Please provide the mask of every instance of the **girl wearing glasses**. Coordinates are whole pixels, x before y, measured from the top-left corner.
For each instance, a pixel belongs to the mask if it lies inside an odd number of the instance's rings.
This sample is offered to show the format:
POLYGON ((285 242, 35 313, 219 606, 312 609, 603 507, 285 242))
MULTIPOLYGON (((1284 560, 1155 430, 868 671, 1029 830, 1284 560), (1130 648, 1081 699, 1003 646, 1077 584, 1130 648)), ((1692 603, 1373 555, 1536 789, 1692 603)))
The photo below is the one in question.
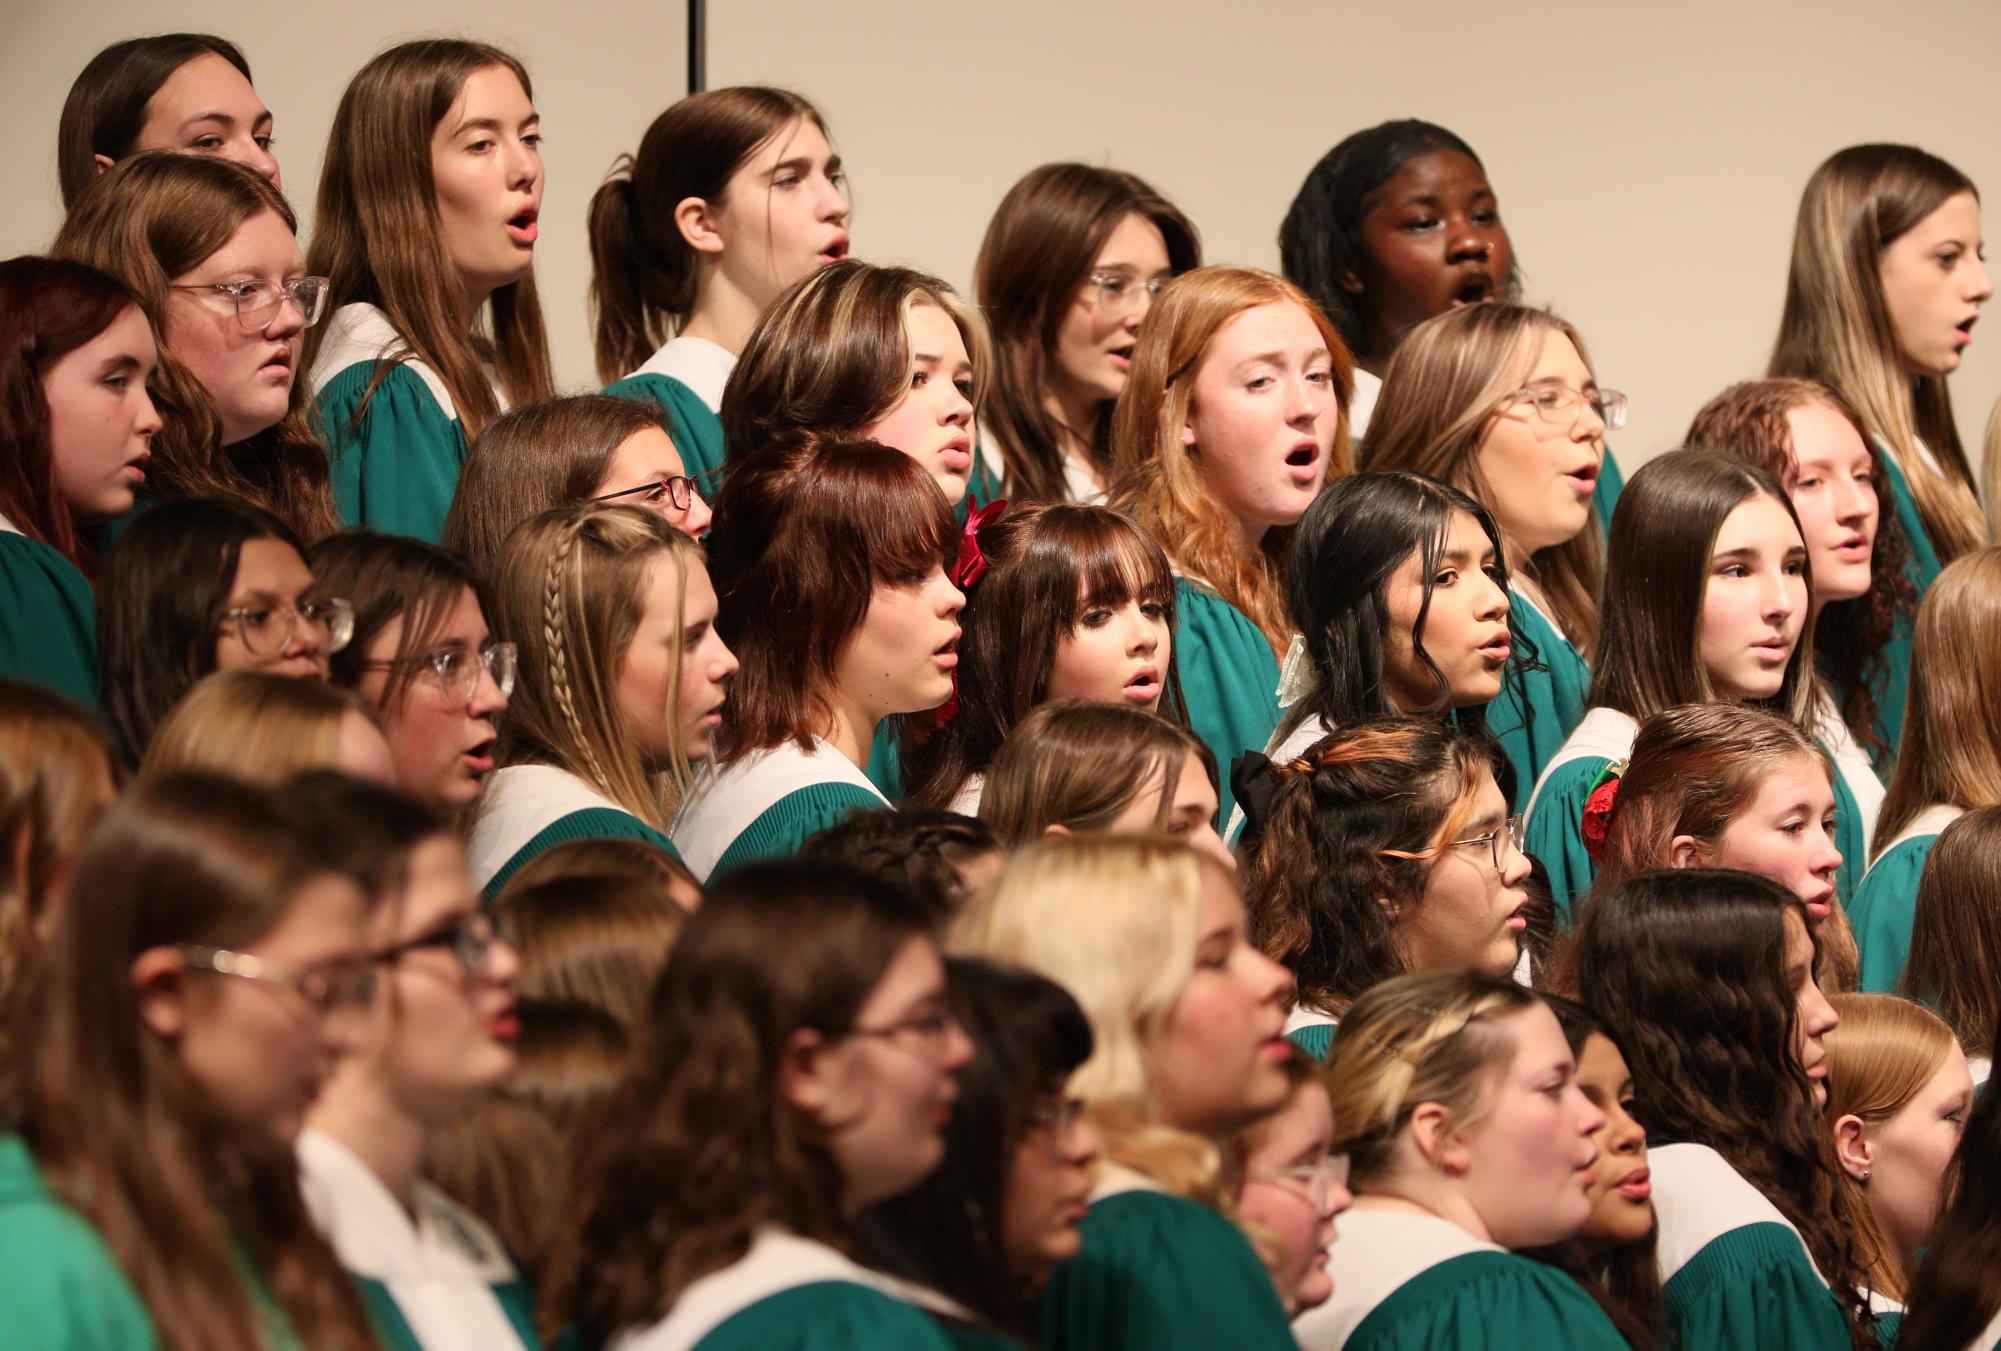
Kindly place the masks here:
POLYGON ((1575 1060, 1556 1017, 1535 995, 1511 981, 1455 969, 1396 976, 1357 999, 1333 1051, 1326 1079, 1333 1106, 1332 1149, 1348 1158, 1353 1204, 1342 1217, 1328 1258, 1334 1297, 1295 1323, 1299 1346, 1310 1351, 1437 1347, 1474 1351, 1529 1346, 1577 1351, 1616 1351, 1627 1346, 1598 1304, 1567 1274, 1515 1251, 1568 1241, 1590 1221, 1589 1187, 1605 1117, 1581 1090, 1575 1060))
MULTIPOLYGON (((1264 753, 1274 761, 1292 760, 1325 736, 1370 719, 1404 716, 1446 717, 1459 727, 1483 726, 1488 705, 1521 669, 1508 663, 1522 639, 1512 628, 1508 572, 1497 529, 1486 509, 1460 491, 1414 473, 1351 474, 1328 486, 1303 516, 1291 550, 1290 600, 1301 630, 1288 653, 1278 701, 1287 710, 1264 753)), ((1225 835, 1234 841, 1242 825, 1241 801, 1225 835)))
POLYGON ((1253 942, 1295 974, 1296 1000, 1285 1031, 1308 1054, 1324 1060, 1346 1010, 1366 989, 1393 975, 1442 967, 1465 967, 1496 978, 1516 970, 1527 923, 1529 859, 1520 848, 1520 827, 1495 779, 1504 759, 1490 740, 1435 721, 1398 719, 1360 723, 1317 742, 1296 759, 1265 763, 1244 784, 1247 825, 1239 849, 1253 942))
MULTIPOLYGON (((1584 839, 1585 816, 1614 766, 1629 759, 1640 722, 1674 705, 1721 700, 1753 703, 1805 727, 1815 705, 1809 560, 1796 515, 1778 483, 1764 470, 1721 455, 1683 450, 1660 457, 1634 474, 1615 514, 1604 591, 1604 620, 1586 714, 1549 762, 1529 799, 1527 849, 1546 866, 1558 915, 1566 925, 1598 867, 1584 839)), ((1847 823, 1855 820, 1854 800, 1837 794, 1837 813, 1847 823)), ((1599 818, 1613 789, 1605 789, 1592 813, 1599 818)))
POLYGON ((1294 1054, 1285 1063, 1290 1090, 1281 1110, 1247 1128, 1232 1145, 1241 1163, 1241 1180, 1236 1202, 1238 1214, 1270 1269, 1287 1314, 1295 1317, 1328 1301, 1333 1284, 1327 1272, 1328 1249, 1335 1235, 1335 1218, 1353 1203, 1346 1186, 1347 1158, 1329 1154, 1333 1122, 1331 1101, 1320 1066, 1304 1054, 1294 1054))
POLYGON ((540 121, 525 68, 512 55, 483 44, 447 38, 404 43, 375 57, 350 82, 336 114, 321 176, 310 270, 329 279, 329 323, 312 334, 301 355, 334 464, 334 489, 342 521, 436 541, 468 446, 500 411, 552 397, 555 391, 532 267, 543 188, 540 121))
POLYGON ((365 932, 378 980, 363 1032, 338 1060, 306 1118, 296 1146, 306 1203, 344 1265, 361 1286, 383 1341, 399 1351, 458 1344, 539 1350, 532 1296, 502 1244, 481 1221, 423 1179, 429 1141, 493 1090, 514 1068, 513 1040, 519 1029, 512 983, 520 967, 513 950, 495 935, 466 871, 463 849, 444 817, 393 791, 324 773, 301 780, 292 797, 344 843, 344 865, 371 901, 365 932))
POLYGON ((0 442, 10 450, 0 471, 0 676, 34 682, 92 707, 99 701, 94 601, 90 582, 99 569, 95 536, 103 523, 130 510, 161 422, 148 388, 159 358, 147 320, 132 292, 109 276, 79 264, 23 256, 0 264, 0 442))
POLYGON ((1868 1283, 1835 1202, 1836 1167, 1820 1114, 1829 1090, 1825 1039, 1840 1020, 1815 981, 1816 948, 1803 904, 1776 882, 1740 872, 1671 870, 1643 874, 1599 895, 1585 913, 1576 942, 1581 998, 1620 1044, 1633 1070, 1634 1114, 1661 1143, 1649 1150, 1650 1187, 1658 1225, 1657 1262, 1662 1286, 1674 1292, 1667 1315, 1675 1345, 1729 1350, 1777 1347, 1844 1349, 1872 1345, 1862 1294, 1868 1283))
POLYGON ((112 44, 93 57, 70 87, 57 132, 57 167, 63 205, 68 209, 112 164, 140 151, 161 150, 216 157, 245 164, 281 188, 279 164, 273 152, 273 116, 254 89, 249 65, 235 44, 209 34, 175 33, 130 39, 112 44))
POLYGON ((1279 1110, 1289 1093, 1284 1061, 1293 1053, 1281 1035, 1289 977, 1247 942, 1243 908, 1230 874, 1218 863, 1172 840, 1099 835, 1040 841, 1012 855, 994 889, 963 912, 954 925, 953 946, 972 955, 1018 963, 1066 986, 1092 1022, 1093 1051, 1068 1080, 1105 1152, 1082 1227, 1082 1251, 1052 1273, 1041 1297, 1039 1344, 1054 1351, 1167 1351, 1225 1346, 1260 1351, 1294 1346, 1277 1290, 1245 1235, 1230 1219, 1218 1146, 1253 1122, 1279 1110))
POLYGON ((522 865, 555 844, 583 838, 637 838, 671 850, 666 832, 692 783, 694 763, 708 760, 736 659, 716 629, 716 598, 697 542, 638 507, 588 503, 544 512, 510 533, 496 587, 495 631, 523 653, 521 678, 499 750, 497 770, 470 837, 469 854, 475 882, 492 897, 522 865))
POLYGON ((1093 1041, 1090 1023, 1074 998, 1057 983, 1018 966, 953 956, 945 961, 951 1003, 972 1044, 972 1059, 954 1076, 958 1088, 940 1167, 912 1190, 862 1214, 856 1233, 872 1264, 949 1297, 968 1314, 962 1346, 1036 1344, 1036 1298, 1053 1270, 1077 1256, 1083 1242, 1078 1228, 1091 1192, 1099 1148, 1095 1132, 1068 1088, 1069 1077, 1090 1057, 1093 1041))
POLYGON ((985 329, 971 308, 947 284, 919 272, 845 260, 829 264, 775 298, 751 332, 724 392, 720 415, 724 437, 735 461, 795 430, 876 442, 907 453, 929 472, 963 519, 971 507, 1000 497, 999 479, 976 445, 975 413, 985 402, 989 365, 985 329))
POLYGON ((376 1345, 356 1290, 308 1216, 291 1147, 328 1064, 358 1036, 374 977, 363 943, 364 895, 338 867, 338 842, 282 795, 214 776, 179 776, 136 786, 105 812, 78 862, 73 886, 13 1027, 0 1108, 14 1133, 0 1137, 0 1324, 16 1344, 39 1347, 311 1347, 357 1351, 376 1345))
POLYGON ((479 801, 493 764, 500 718, 514 684, 515 654, 511 645, 492 641, 487 622, 492 609, 483 583, 460 557, 413 539, 350 530, 325 539, 311 551, 312 567, 353 600, 353 637, 331 664, 332 683, 359 693, 380 720, 390 746, 397 786, 432 809, 449 815, 466 812, 479 801))
POLYGON ((1815 928, 1821 963, 1818 974, 1829 990, 1853 988, 1857 971, 1856 947, 1840 888, 1844 855, 1836 780, 1825 752, 1797 724, 1770 710, 1736 701, 1680 705, 1654 714, 1639 725, 1604 822, 1595 887, 1608 889, 1629 877, 1662 868, 1730 868, 1760 874, 1780 883, 1799 898, 1815 928))
POLYGON ((994 451, 1002 462, 1008 495, 1015 500, 1104 502, 1113 480, 1112 406, 1126 387, 1140 325, 1166 280, 1200 266, 1200 237, 1187 216, 1145 182, 1130 173, 1077 163, 1056 163, 1032 170, 1008 191, 987 228, 976 263, 977 302, 992 328, 995 367, 993 397, 983 410, 994 451))
POLYGON ((1386 371, 1384 390, 1357 457, 1362 470, 1407 470, 1450 484, 1485 505, 1497 523, 1510 579, 1513 628, 1528 641, 1510 657, 1513 679, 1487 720, 1514 767, 1518 808, 1583 714, 1591 655, 1598 640, 1602 544, 1592 521, 1592 500, 1605 458, 1605 433, 1623 424, 1625 397, 1598 386, 1580 336, 1572 326, 1548 312, 1503 302, 1465 306, 1421 323, 1398 347, 1386 371))
MULTIPOLYGON (((1177 663, 1194 729, 1226 771, 1243 752, 1262 750, 1278 722, 1278 655, 1287 651, 1295 628, 1285 594, 1293 529, 1323 487, 1350 469, 1345 407, 1351 387, 1351 363, 1346 348, 1309 298, 1283 278, 1249 269, 1213 267, 1186 274, 1167 287, 1132 353, 1130 386, 1118 404, 1112 442, 1118 475, 1112 503, 1160 540, 1177 569, 1177 663)), ((1224 784, 1219 822, 1228 818, 1232 793, 1224 784)))
POLYGON ((137 514, 107 555, 99 593, 100 673, 106 719, 133 763, 144 755, 161 720, 199 679, 215 671, 250 668, 298 678, 325 680, 331 657, 346 646, 353 632, 354 610, 347 598, 330 596, 309 568, 298 538, 280 519, 235 497, 195 497, 161 502, 137 514))
POLYGON ((549 400, 503 414, 482 432, 467 455, 443 530, 443 546, 464 556, 483 577, 499 575, 503 542, 511 531, 536 514, 590 500, 643 507, 692 537, 706 534, 713 516, 668 430, 665 410, 648 401, 585 395, 549 400))
POLYGON ((953 696, 963 594, 944 571, 961 534, 936 480, 909 456, 880 445, 795 432, 733 464, 719 505, 711 555, 720 602, 719 629, 741 659, 714 767, 705 772, 673 825, 673 839, 692 871, 705 881, 755 858, 792 855, 808 837, 857 807, 876 809, 889 804, 868 776, 881 723, 896 715, 930 712, 953 696))
POLYGON ((1910 637, 1908 617, 1916 612, 1917 594, 1908 572, 1909 548, 1882 465, 1882 457, 1851 404, 1827 387, 1807 380, 1770 379, 1731 386, 1699 411, 1684 441, 1688 447, 1730 454, 1763 467, 1784 485, 1800 519, 1811 557, 1818 668, 1827 691, 1816 720, 1821 734, 1855 790, 1864 815, 1864 844, 1870 841, 1881 801, 1871 781, 1854 770, 1873 765, 1885 773, 1894 763, 1907 698, 1910 637))
POLYGON ((911 1302, 912 1290, 853 1259, 853 1216, 916 1185, 939 1165, 958 1093, 951 1076, 970 1059, 971 1047, 950 1008, 943 965, 920 907, 898 889, 845 870, 790 863, 751 867, 722 883, 688 922, 657 985, 640 1060, 604 1117, 631 1127, 601 1134, 583 1164, 582 1226, 571 1253, 580 1280, 573 1318, 585 1344, 707 1348, 716 1351, 781 1345, 811 1351, 874 1347, 944 1351, 945 1337, 911 1302))
POLYGON ((1876 850, 1855 894, 1852 911, 1861 957, 1860 989, 1874 993, 1896 990, 1910 949, 1916 900, 1939 832, 1969 810, 2001 805, 2001 724, 1991 720, 2001 704, 1992 655, 2001 651, 2001 547, 1977 549, 1946 566, 1926 594, 1916 621, 1904 739, 1908 754, 1900 754, 1880 818, 1876 850))
POLYGON ((308 274, 291 208, 273 185, 257 172, 222 159, 160 152, 137 155, 116 165, 75 205, 50 248, 53 255, 92 265, 122 280, 138 295, 159 345, 159 366, 152 379, 163 417, 142 482, 146 500, 234 494, 273 513, 309 542, 337 528, 327 458, 308 410, 308 392, 299 376, 302 345, 325 306, 325 280, 308 274))
POLYGON ((652 401, 666 411, 689 474, 712 493, 718 490, 725 457, 725 429, 719 417, 726 383, 759 318, 786 288, 849 255, 846 175, 820 111, 795 92, 745 85, 689 95, 657 116, 634 154, 623 156, 590 202, 589 231, 593 270, 591 295, 598 372, 610 395, 652 401))
POLYGON ((1186 721, 1173 659, 1175 580, 1161 547, 1133 521, 1101 506, 1038 503, 1015 508, 977 533, 986 573, 968 590, 959 652, 957 711, 911 756, 909 801, 945 807, 967 815, 978 815, 987 771, 1013 728, 1037 706, 1059 699, 1080 699, 1156 713, 1180 724, 1186 721))

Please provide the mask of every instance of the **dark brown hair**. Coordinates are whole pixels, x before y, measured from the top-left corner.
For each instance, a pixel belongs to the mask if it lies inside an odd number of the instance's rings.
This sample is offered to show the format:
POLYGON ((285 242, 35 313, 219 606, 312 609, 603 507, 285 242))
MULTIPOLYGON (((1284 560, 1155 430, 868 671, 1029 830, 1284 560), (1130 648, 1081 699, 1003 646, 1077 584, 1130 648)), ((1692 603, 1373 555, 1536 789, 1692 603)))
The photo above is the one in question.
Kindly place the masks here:
POLYGON ((1684 439, 1687 448, 1719 452, 1762 467, 1789 490, 1797 474, 1789 411, 1819 403, 1848 421, 1869 453, 1878 508, 1870 589, 1863 596, 1825 604, 1816 621, 1817 660, 1821 674, 1831 687, 1857 743, 1873 754, 1882 752, 1897 729, 1881 727, 1871 680, 1881 674, 1897 614, 1914 610, 1918 599, 1905 570, 1909 552, 1883 468, 1881 451, 1851 404, 1828 386, 1804 379, 1777 378, 1732 385, 1699 410, 1684 439))
POLYGON ((593 270, 590 296, 597 372, 603 381, 613 382, 642 364, 687 320, 697 301, 697 255, 682 235, 674 214, 679 203, 690 197, 721 205, 732 175, 758 147, 800 118, 811 120, 825 135, 827 124, 808 99, 787 90, 758 86, 738 86, 690 94, 661 113, 648 128, 636 155, 622 155, 590 201, 588 227, 593 270))
POLYGON ((63 206, 70 207, 98 176, 97 154, 116 162, 130 155, 145 124, 151 98, 184 64, 205 55, 219 55, 251 82, 251 70, 237 46, 217 36, 193 33, 170 33, 129 39, 114 43, 97 53, 75 79, 65 100, 57 133, 57 168, 63 206))
MULTIPOLYGON (((989 568, 971 590, 959 620, 958 712, 926 741, 906 766, 907 799, 914 804, 949 805, 972 774, 985 772, 1012 727, 1044 700, 1057 649, 1092 609, 1121 607, 1130 602, 1155 607, 1170 636, 1175 628, 1176 604, 1173 570, 1158 543, 1128 517, 1098 505, 1034 503, 1014 509, 979 532, 979 544, 989 568)), ((1162 671, 1161 714, 1185 724, 1187 718, 1170 652, 1162 671)))
MULTIPOLYGON (((1064 459, 1054 422, 1042 404, 1057 332, 1107 238, 1128 215, 1140 215, 1160 230, 1174 274, 1201 266, 1200 236, 1186 215, 1144 181, 1126 172, 1073 162, 1043 165, 1022 177, 1003 198, 987 228, 976 262, 976 299, 993 330, 996 384, 986 423, 1003 448, 1009 490, 1018 500, 1066 500, 1064 459)), ((1106 407, 1095 428, 1075 430, 1093 437, 1099 456, 1109 460, 1110 407, 1106 407)))
POLYGON ((739 659, 719 758, 724 764, 791 740, 805 750, 833 715, 829 698, 839 648, 864 621, 875 587, 912 582, 949 563, 960 536, 950 507, 934 479, 908 455, 876 444, 794 433, 732 465, 717 505, 711 544, 711 575, 720 600, 716 627, 739 659))
POLYGON ((470 589, 486 618, 494 612, 484 581, 461 556, 421 540, 354 529, 321 540, 306 556, 322 594, 348 599, 354 607, 354 628, 348 645, 330 656, 330 683, 347 688, 357 688, 371 659, 397 663, 388 675, 379 710, 386 715, 396 709, 418 671, 409 659, 427 654, 462 593, 470 589), (402 622, 394 652, 375 659, 368 654, 377 637, 399 618, 402 622))
POLYGON ((1950 1025, 1968 1054, 1993 1058, 1996 1023, 2001 1017, 2001 806, 1984 806, 1967 812, 1941 830, 1925 864, 1917 890, 1909 951, 1898 991, 1930 1006, 1950 1025))

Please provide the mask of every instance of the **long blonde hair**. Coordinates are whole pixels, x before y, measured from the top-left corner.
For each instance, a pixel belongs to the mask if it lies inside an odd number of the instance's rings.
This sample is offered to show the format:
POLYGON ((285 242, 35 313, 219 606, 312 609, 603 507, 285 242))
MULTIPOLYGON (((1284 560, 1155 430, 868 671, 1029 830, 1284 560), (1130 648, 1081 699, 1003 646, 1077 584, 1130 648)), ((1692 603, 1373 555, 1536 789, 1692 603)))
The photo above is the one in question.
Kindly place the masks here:
POLYGON ((1159 539, 1179 568, 1205 583, 1254 622, 1277 654, 1286 651, 1293 627, 1286 599, 1287 566, 1294 526, 1267 530, 1255 554, 1244 554, 1236 522, 1217 502, 1182 434, 1193 406, 1197 371, 1218 333, 1235 317, 1262 304, 1292 303, 1305 312, 1319 331, 1331 357, 1337 396, 1337 419, 1327 480, 1350 472, 1348 409, 1353 387, 1353 362, 1349 351, 1320 309, 1303 290, 1280 276, 1246 267, 1200 267, 1174 279, 1162 290, 1138 335, 1126 388, 1115 408, 1112 428, 1113 478, 1112 503, 1159 539))
MULTIPOLYGON (((1828 1096, 1823 1116, 1829 1126, 1852 1113, 1870 1126, 1884 1122, 1900 1113, 1941 1069, 1955 1043, 1951 1029, 1939 1017, 1912 1000, 1889 994, 1838 994, 1829 997, 1841 1023, 1825 1036, 1828 1096)), ((1842 1170, 1835 1209, 1853 1236, 1857 1259, 1867 1268, 1873 1289, 1901 1303, 1907 1296, 1910 1273, 1881 1228, 1861 1187, 1842 1170)))
MULTIPOLYGON (((532 101, 532 86, 520 61, 490 45, 454 39, 428 39, 398 45, 372 59, 349 83, 336 113, 322 168, 308 271, 331 279, 328 309, 360 302, 379 307, 401 340, 403 349, 379 363, 369 393, 403 360, 421 360, 446 386, 465 436, 471 441, 500 410, 483 364, 492 361, 508 403, 517 407, 555 396, 544 324, 532 272, 494 291, 485 306, 490 331, 465 331, 460 275, 448 252, 438 216, 430 147, 435 129, 461 96, 472 74, 497 66, 512 72, 532 101)), ((311 371, 329 325, 309 329, 301 370, 311 371)), ((354 415, 365 416, 367 398, 354 415)))
POLYGON ((1901 750, 1874 834, 1878 853, 1928 807, 1942 803, 1965 809, 2001 805, 2001 546, 1976 549, 1944 568, 1920 605, 1915 632, 1901 750))
MULTIPOLYGON (((1384 376, 1383 389, 1356 459, 1362 471, 1407 470, 1450 484, 1492 508, 1492 492, 1479 467, 1479 453, 1502 397, 1528 382, 1544 337, 1555 332, 1569 339, 1588 370, 1593 364, 1579 331, 1549 310, 1493 301, 1464 307, 1433 317, 1414 327, 1391 357, 1384 376)), ((1514 543, 1503 533, 1511 570, 1529 579, 1541 593, 1566 637, 1587 657, 1596 646, 1599 627, 1598 593, 1604 567, 1600 532, 1590 522, 1570 540, 1517 558, 1514 543)))
MULTIPOLYGON (((700 545, 641 507, 586 503, 547 510, 513 530, 503 548, 492 620, 496 637, 518 644, 519 670, 497 757, 500 764, 547 763, 572 773, 663 834, 693 778, 686 758, 677 746, 664 765, 649 770, 625 725, 616 694, 618 670, 644 615, 647 583, 657 562, 671 558, 677 573, 676 649, 690 570, 704 566, 700 545)), ((679 704, 678 666, 666 699, 670 710, 679 704)))
POLYGON ((1221 866, 1169 838, 1098 834, 1053 838, 1029 845, 1011 857, 992 891, 963 910, 948 938, 954 952, 1012 962, 1041 973, 1070 990, 1092 1024, 1093 1053, 1070 1077, 1069 1090, 1085 1100, 1108 1159, 1147 1175, 1179 1194, 1217 1206, 1221 1201, 1220 1155, 1215 1143, 1160 1122, 1154 1085, 1153 1042, 1195 969, 1204 869, 1221 866))
POLYGON ((1883 292, 1880 262, 1887 247, 1959 193, 1978 193, 1967 176, 1943 160, 1914 147, 1878 144, 1848 147, 1827 159, 1811 176, 1801 197, 1782 319, 1768 374, 1817 380, 1844 395, 1904 476, 1933 549, 1942 564, 1985 543, 1988 535, 1954 419, 1945 377, 1909 374, 1883 292))
POLYGON ((196 682, 160 723, 147 747, 139 770, 144 780, 185 772, 221 773, 257 785, 276 787, 311 769, 338 769, 341 724, 350 713, 381 729, 380 717, 356 692, 314 680, 303 680, 258 669, 235 669, 213 673, 196 682))

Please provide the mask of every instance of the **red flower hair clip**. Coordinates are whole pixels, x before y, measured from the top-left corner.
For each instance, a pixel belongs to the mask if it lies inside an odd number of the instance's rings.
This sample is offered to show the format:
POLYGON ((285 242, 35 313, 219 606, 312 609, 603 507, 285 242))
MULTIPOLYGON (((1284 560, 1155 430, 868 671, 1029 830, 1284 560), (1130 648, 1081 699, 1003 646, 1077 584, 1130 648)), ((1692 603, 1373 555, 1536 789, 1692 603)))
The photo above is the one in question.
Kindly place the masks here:
POLYGON ((1597 779, 1583 809, 1581 824, 1581 837, 1587 854, 1594 865, 1601 863, 1611 817, 1616 807, 1618 791, 1625 768, 1625 761, 1607 766, 1597 779))
MULTIPOLYGON (((1006 499, 998 499, 985 506, 969 512, 961 534, 957 556, 949 571, 950 580, 964 593, 969 593, 986 574, 989 564, 979 544, 978 532, 1002 516, 1008 504, 1006 499)), ((952 673, 953 691, 937 712, 937 726, 944 727, 958 712, 958 671, 952 673)))

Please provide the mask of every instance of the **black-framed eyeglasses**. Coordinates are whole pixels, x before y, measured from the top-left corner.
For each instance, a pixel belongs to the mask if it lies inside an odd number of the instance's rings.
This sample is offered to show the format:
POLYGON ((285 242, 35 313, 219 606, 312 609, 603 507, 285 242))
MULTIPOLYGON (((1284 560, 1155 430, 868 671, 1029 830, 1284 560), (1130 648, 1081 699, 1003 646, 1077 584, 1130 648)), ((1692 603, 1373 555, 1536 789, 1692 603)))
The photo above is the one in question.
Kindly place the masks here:
POLYGON ((464 647, 449 648, 432 653, 386 661, 360 663, 360 669, 392 669, 415 665, 431 669, 440 688, 450 701, 469 707, 476 696, 482 670, 489 673, 503 698, 511 697, 517 674, 517 646, 510 642, 495 642, 476 652, 464 647))
POLYGON ((913 1015, 889 1024, 874 1027, 858 1025, 848 1029, 841 1039, 857 1037, 879 1038, 891 1044, 933 1060, 944 1059, 953 1036, 961 1032, 961 1025, 957 1017, 948 1010, 938 1010, 913 1015))
POLYGON ((1511 845, 1516 853, 1525 853, 1524 815, 1514 815, 1494 830, 1474 836, 1447 842, 1448 847, 1469 847, 1479 845, 1486 845, 1497 873, 1503 869, 1504 863, 1501 841, 1505 838, 1511 845))
POLYGON ((330 284, 329 277, 313 276, 282 282, 248 280, 218 283, 174 284, 171 289, 218 294, 232 300, 238 324, 248 331, 260 332, 270 325, 285 300, 289 299, 300 312, 304 326, 311 327, 322 317, 330 284))
POLYGON ((223 611, 221 618, 235 625, 239 639, 246 650, 257 656, 274 656, 283 652, 294 637, 297 622, 301 619, 318 628, 324 636, 324 649, 329 653, 341 651, 353 637, 354 611, 351 601, 343 598, 326 598, 302 603, 294 607, 261 606, 239 607, 223 611))
POLYGON ((696 490, 695 480, 683 475, 669 475, 653 481, 591 498, 593 502, 610 502, 643 494, 639 500, 643 505, 656 509, 670 505, 674 511, 687 512, 692 506, 696 490))
POLYGON ((307 969, 291 967, 232 950, 196 945, 180 945, 175 949, 189 968, 292 990, 299 995, 316 1015, 325 1016, 339 1011, 364 1007, 373 999, 376 967, 368 960, 341 961, 307 969))
POLYGON ((483 911, 473 911, 462 916, 452 925, 391 946, 374 954, 374 961, 384 965, 393 964, 409 953, 432 949, 449 949, 467 976, 477 975, 500 938, 490 919, 483 911))
POLYGON ((1086 1104, 1080 1097, 1057 1097, 1034 1104, 1025 1112, 1023 1130, 1046 1134, 1049 1151, 1052 1157, 1060 1158, 1073 1138, 1076 1128, 1085 1117, 1086 1104))

